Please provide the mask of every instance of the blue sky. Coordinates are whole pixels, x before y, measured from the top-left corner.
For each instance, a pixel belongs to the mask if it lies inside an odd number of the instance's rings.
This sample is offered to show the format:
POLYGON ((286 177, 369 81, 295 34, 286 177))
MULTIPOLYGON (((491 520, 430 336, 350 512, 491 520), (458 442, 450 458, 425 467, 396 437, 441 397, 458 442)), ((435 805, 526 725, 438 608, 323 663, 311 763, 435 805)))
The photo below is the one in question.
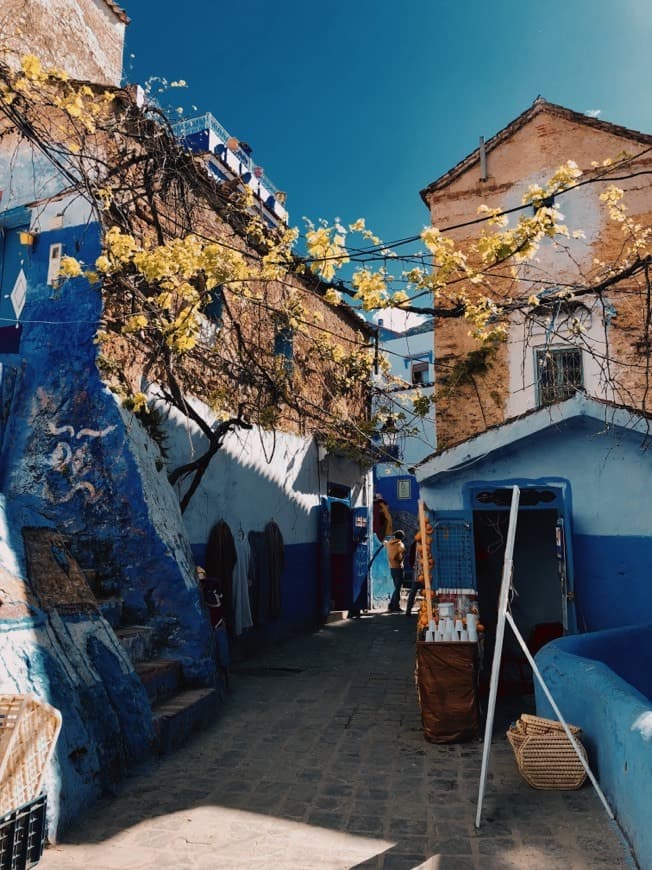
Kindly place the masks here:
POLYGON ((481 134, 487 139, 528 107, 538 95, 578 111, 599 110, 601 119, 652 133, 652 109, 649 47, 652 43, 652 3, 648 0, 432 0, 353 0, 323 4, 294 0, 184 4, 167 0, 125 0, 124 7, 130 16, 125 53, 126 79, 142 83, 153 75, 188 82, 188 88, 171 90, 162 96, 164 107, 184 107, 184 117, 211 111, 231 134, 253 146, 253 158, 288 196, 291 223, 303 227, 302 216, 350 221, 364 215, 368 225, 387 242, 417 233, 429 220, 418 192, 475 148, 481 134))

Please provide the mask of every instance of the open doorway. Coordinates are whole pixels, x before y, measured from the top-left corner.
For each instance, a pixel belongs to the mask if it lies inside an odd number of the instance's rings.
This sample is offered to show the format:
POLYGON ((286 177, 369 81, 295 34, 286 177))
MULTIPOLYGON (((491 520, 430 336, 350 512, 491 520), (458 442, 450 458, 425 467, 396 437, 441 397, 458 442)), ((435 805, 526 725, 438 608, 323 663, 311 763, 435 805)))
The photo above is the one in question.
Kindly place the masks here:
MULTIPOLYGON (((559 517, 557 509, 538 507, 534 509, 519 508, 515 540, 513 582, 515 593, 511 601, 511 611, 519 631, 533 652, 545 643, 563 633, 561 569, 557 530, 559 517)), ((489 673, 495 642, 498 602, 509 519, 509 509, 474 510, 473 521, 479 610, 485 626, 484 672, 489 673)), ((524 694, 532 691, 532 677, 531 670, 513 634, 509 630, 505 633, 499 690, 501 694, 524 694)))
POLYGON ((331 610, 348 610, 352 607, 353 587, 353 569, 352 558, 353 550, 352 527, 352 514, 350 506, 343 502, 332 500, 331 504, 330 529, 330 576, 331 610))

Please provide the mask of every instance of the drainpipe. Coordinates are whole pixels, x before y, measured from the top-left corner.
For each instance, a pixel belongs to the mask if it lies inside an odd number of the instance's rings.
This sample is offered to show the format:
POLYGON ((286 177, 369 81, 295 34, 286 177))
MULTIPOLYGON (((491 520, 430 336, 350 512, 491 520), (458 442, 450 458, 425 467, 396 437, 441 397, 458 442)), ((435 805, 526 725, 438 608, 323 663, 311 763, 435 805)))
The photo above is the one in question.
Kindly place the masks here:
POLYGON ((481 136, 479 142, 480 170, 480 181, 487 181, 487 162, 485 144, 484 138, 485 137, 481 136))

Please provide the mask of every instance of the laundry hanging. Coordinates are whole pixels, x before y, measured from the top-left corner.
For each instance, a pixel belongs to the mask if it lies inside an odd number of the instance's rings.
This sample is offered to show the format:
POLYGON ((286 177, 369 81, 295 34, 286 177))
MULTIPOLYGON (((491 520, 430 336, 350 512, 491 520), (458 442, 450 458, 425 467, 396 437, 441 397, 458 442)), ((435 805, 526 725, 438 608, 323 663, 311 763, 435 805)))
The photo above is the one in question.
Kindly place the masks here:
POLYGON ((237 559, 233 575, 233 612, 234 634, 239 637, 245 629, 250 628, 253 624, 250 605, 249 592, 249 577, 251 554, 249 542, 244 532, 240 530, 236 535, 235 544, 237 559))
POLYGON ((233 630, 233 572, 237 559, 237 555, 234 539, 228 524, 221 518, 213 527, 210 532, 206 550, 205 568, 208 576, 216 581, 221 592, 223 613, 230 634, 233 630))

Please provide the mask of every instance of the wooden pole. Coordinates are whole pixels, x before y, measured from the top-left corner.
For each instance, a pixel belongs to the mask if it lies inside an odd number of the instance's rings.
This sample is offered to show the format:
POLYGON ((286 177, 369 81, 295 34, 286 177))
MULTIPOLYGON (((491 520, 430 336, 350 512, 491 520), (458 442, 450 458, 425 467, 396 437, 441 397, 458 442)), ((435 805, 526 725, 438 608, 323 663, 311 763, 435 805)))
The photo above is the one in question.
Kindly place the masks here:
POLYGON ((513 558, 520 494, 519 486, 513 486, 508 529, 503 565, 502 579, 498 605, 497 626, 490 681, 490 689, 484 739, 475 828, 480 828, 483 800, 490 753, 500 668, 509 595, 512 580, 513 558))
POLYGON ((613 820, 614 815, 588 764, 583 755, 576 740, 550 692, 525 642, 516 625, 509 608, 509 590, 511 586, 513 565, 513 555, 520 490, 514 485, 513 490, 501 588, 499 600, 498 619, 490 685, 490 692, 484 742, 475 827, 480 828, 485 785, 489 761, 495 707, 499 677, 500 661, 503 645, 505 623, 509 624, 546 697, 553 709, 608 815, 613 820))
POLYGON ((565 733, 593 786, 609 817, 614 820, 614 814, 607 801, 577 742, 546 684, 540 671, 525 641, 519 631, 509 610, 507 610, 505 615, 508 622, 545 695, 563 728, 565 733))
POLYGON ((426 603, 428 622, 428 629, 433 621, 433 613, 431 593, 431 585, 429 561, 429 549, 427 544, 426 525, 425 507, 424 502, 420 499, 418 509, 421 539, 421 560, 424 579, 424 589, 426 597, 426 603))

